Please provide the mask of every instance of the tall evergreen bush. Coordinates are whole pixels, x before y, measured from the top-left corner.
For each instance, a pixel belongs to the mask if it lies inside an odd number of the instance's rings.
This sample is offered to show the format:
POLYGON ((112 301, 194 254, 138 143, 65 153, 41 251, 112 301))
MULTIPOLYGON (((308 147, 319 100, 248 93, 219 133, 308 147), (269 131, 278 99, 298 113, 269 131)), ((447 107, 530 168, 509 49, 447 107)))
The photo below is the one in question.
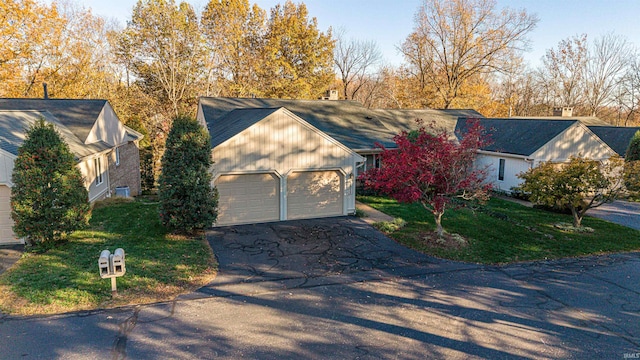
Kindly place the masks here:
POLYGON ((87 225, 90 217, 90 207, 87 190, 75 159, 68 146, 56 131, 53 125, 41 119, 27 130, 25 141, 18 150, 18 155, 15 161, 12 177, 13 186, 11 198, 12 216, 14 223, 13 229, 17 236, 24 237, 29 245, 54 244, 63 240, 66 235, 87 225))
POLYGON ((158 181, 158 193, 161 204, 161 219, 163 224, 172 231, 189 233, 212 225, 217 217, 218 193, 212 185, 212 177, 209 171, 212 164, 210 138, 208 133, 195 119, 185 116, 178 116, 174 121, 166 142, 166 148, 162 161, 162 171, 158 181))
POLYGON ((626 161, 636 161, 640 160, 640 131, 637 131, 632 138, 628 147, 626 151, 625 158, 626 161))

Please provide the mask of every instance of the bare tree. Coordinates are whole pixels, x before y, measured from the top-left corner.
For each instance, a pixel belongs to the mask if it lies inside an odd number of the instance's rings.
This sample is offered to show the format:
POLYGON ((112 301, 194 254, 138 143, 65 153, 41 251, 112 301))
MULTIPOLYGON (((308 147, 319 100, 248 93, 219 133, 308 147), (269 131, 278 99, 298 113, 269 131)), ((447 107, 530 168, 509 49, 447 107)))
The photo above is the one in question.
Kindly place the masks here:
POLYGON ((342 30, 336 34, 336 43, 334 51, 334 64, 342 83, 344 98, 348 100, 354 100, 361 89, 372 86, 371 81, 375 81, 372 77, 372 70, 380 63, 382 56, 380 51, 375 41, 367 41, 351 39, 346 41, 345 36, 345 32, 342 30))
POLYGON ((558 44, 557 48, 548 49, 543 59, 544 76, 546 81, 554 90, 553 106, 569 106, 576 107, 582 105, 582 99, 584 79, 586 71, 587 57, 587 34, 582 35, 562 40, 558 44))
POLYGON ((636 54, 631 60, 626 72, 616 87, 615 100, 618 110, 616 122, 616 125, 628 126, 634 121, 640 111, 640 58, 636 54))
POLYGON ((416 76, 420 77, 423 88, 427 86, 434 86, 442 107, 447 108, 452 106, 464 84, 475 76, 504 71, 507 65, 524 50, 528 47, 527 35, 536 25, 539 19, 534 15, 530 15, 524 10, 517 11, 506 8, 496 11, 496 2, 492 0, 425 0, 415 19, 416 25, 414 30, 403 43, 401 48, 406 60, 413 69, 416 76))
POLYGON ((594 40, 593 46, 589 48, 588 57, 585 74, 585 100, 591 116, 597 116, 600 109, 604 106, 612 102, 614 92, 625 72, 629 63, 631 55, 631 45, 623 38, 610 33, 594 40))

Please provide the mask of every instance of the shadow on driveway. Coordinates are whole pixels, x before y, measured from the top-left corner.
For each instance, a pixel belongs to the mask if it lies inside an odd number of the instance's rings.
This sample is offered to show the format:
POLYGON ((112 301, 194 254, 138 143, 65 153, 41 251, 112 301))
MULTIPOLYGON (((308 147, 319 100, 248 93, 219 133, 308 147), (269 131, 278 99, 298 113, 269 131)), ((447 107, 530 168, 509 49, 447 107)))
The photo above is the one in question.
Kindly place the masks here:
POLYGON ((407 248, 390 239, 358 218, 348 217, 303 220, 214 228, 208 232, 208 240, 219 261, 219 274, 215 281, 198 292, 219 296, 228 292, 247 295, 265 291, 297 288, 399 277, 477 267, 476 265, 446 261, 427 256, 407 248))

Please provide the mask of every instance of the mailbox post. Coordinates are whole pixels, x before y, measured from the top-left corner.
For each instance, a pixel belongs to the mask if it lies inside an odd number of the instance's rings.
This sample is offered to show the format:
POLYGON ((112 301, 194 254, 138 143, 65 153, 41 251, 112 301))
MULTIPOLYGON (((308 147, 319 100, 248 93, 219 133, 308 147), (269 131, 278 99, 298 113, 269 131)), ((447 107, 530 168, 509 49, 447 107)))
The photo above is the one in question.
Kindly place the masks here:
POLYGON ((122 276, 126 273, 125 260, 125 251, 121 248, 117 248, 112 255, 109 250, 103 250, 100 255, 98 262, 100 277, 103 278, 111 278, 111 284, 112 296, 118 295, 117 294, 116 278, 122 276))

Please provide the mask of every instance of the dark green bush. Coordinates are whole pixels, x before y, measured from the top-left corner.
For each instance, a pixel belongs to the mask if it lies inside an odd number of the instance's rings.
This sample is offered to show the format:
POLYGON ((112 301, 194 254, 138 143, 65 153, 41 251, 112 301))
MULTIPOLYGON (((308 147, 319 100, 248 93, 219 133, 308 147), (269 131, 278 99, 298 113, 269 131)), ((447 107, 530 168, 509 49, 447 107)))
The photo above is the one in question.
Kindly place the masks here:
POLYGON ((14 231, 18 237, 24 237, 29 245, 49 245, 64 240, 66 235, 87 225, 90 217, 90 205, 88 201, 88 193, 75 159, 68 146, 56 131, 53 125, 40 119, 27 131, 25 141, 18 150, 18 155, 15 161, 12 179, 14 184, 11 197, 12 217, 14 221, 14 231))
POLYGON ((625 158, 626 161, 636 161, 640 160, 640 131, 637 131, 634 135, 629 144, 626 151, 625 158))
POLYGON ((178 116, 174 121, 166 142, 166 148, 162 161, 162 171, 158 181, 158 194, 160 202, 160 214, 162 223, 171 231, 188 233, 211 226, 217 218, 218 193, 212 185, 212 178, 209 170, 212 164, 210 138, 208 133, 196 120, 186 116, 178 116))

